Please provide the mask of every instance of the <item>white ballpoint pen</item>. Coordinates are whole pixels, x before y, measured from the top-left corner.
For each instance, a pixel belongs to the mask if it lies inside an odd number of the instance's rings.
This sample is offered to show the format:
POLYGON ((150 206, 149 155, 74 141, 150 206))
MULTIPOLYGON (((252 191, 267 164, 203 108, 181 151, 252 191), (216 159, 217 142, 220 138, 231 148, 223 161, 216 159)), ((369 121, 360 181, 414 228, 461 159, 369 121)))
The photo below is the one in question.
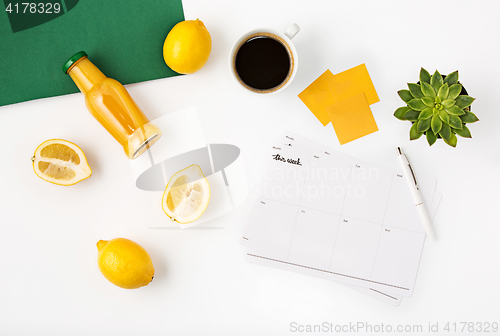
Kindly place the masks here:
POLYGON ((431 225, 431 221, 421 195, 416 177, 408 159, 406 155, 402 153, 401 149, 399 146, 397 149, 399 158, 404 172, 405 177, 407 181, 416 207, 421 220, 424 226, 425 230, 427 234, 431 240, 435 240, 436 238, 431 225))

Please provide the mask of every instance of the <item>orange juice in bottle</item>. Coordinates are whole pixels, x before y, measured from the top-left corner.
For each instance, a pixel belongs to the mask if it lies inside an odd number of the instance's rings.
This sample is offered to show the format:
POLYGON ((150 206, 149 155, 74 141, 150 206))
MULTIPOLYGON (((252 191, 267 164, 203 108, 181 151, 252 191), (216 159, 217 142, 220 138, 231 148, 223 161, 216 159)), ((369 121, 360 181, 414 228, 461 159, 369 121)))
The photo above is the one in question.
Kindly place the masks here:
POLYGON ((115 80, 107 77, 89 60, 85 52, 80 51, 69 59, 63 66, 63 71, 71 76, 76 85, 84 95, 87 108, 91 113, 123 147, 125 152, 129 159, 135 159, 156 142, 162 134, 160 129, 149 121, 146 116, 137 105, 122 84, 115 80))

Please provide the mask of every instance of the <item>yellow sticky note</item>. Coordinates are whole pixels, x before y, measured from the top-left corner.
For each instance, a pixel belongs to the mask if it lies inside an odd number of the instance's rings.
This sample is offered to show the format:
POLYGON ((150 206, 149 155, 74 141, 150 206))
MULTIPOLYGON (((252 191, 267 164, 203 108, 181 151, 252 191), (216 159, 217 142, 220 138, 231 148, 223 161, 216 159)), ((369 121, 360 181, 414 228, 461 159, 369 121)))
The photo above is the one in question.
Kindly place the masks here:
POLYGON ((303 102, 319 120, 324 126, 328 124, 330 120, 325 108, 337 102, 330 87, 329 81, 334 77, 330 70, 327 70, 304 90, 297 96, 303 101, 303 102))
POLYGON ((334 128, 337 136, 341 145, 369 134, 379 130, 378 129, 372 113, 367 99, 364 93, 360 93, 360 94, 350 97, 339 102, 325 107, 334 128))
POLYGON ((341 101, 364 92, 369 105, 378 102, 379 98, 376 91, 365 64, 360 65, 335 75, 328 79, 334 96, 337 101, 341 101))

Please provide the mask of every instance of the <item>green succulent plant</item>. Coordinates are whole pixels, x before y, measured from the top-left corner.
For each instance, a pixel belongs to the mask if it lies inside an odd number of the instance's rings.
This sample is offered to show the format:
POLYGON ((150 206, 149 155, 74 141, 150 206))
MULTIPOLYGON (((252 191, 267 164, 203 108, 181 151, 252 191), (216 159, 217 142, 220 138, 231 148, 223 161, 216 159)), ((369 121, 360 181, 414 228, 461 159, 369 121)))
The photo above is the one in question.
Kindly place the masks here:
POLYGON ((466 124, 475 122, 479 120, 470 110, 470 106, 475 99, 467 95, 461 94, 463 91, 462 85, 458 82, 458 71, 452 72, 447 77, 443 76, 437 71, 431 76, 427 70, 421 67, 420 76, 420 84, 416 83, 408 83, 408 89, 398 91, 398 94, 407 105, 399 108, 395 111, 394 116, 401 120, 411 121, 413 124, 410 130, 410 140, 415 140, 425 134, 429 145, 432 146, 440 136, 449 146, 456 147, 457 143, 457 139, 456 135, 467 138, 472 138, 471 134, 466 124))

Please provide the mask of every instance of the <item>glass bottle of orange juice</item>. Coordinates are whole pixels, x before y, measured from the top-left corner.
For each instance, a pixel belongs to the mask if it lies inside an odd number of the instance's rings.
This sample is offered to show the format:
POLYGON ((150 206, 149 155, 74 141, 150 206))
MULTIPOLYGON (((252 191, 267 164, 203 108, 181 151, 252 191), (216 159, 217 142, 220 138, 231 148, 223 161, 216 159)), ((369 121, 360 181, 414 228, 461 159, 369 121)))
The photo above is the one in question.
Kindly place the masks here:
POLYGON ((64 65, 62 70, 66 73, 69 74, 77 86, 84 95, 87 108, 91 113, 123 147, 125 152, 129 159, 134 159, 141 155, 144 151, 155 143, 161 136, 162 132, 158 127, 151 123, 134 101, 122 84, 115 80, 107 77, 89 60, 85 52, 81 51, 72 56, 64 65))

